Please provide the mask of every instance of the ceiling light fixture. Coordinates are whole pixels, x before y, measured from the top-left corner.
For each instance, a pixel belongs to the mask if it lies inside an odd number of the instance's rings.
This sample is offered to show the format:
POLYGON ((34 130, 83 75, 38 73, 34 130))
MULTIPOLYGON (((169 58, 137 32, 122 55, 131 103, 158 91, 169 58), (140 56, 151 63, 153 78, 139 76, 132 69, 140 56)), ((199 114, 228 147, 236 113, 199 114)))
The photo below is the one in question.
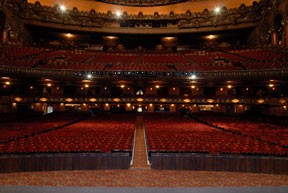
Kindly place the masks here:
POLYGON ((60 8, 60 9, 62 12, 66 11, 66 9, 65 5, 61 5, 60 8))
POLYGON ((194 80, 198 78, 197 77, 195 74, 192 74, 190 77, 190 79, 194 80))
POLYGON ((220 7, 216 7, 214 10, 215 13, 218 14, 221 12, 221 8, 220 7))
POLYGON ((117 18, 121 17, 121 13, 118 9, 116 12, 116 17, 119 17, 117 18))

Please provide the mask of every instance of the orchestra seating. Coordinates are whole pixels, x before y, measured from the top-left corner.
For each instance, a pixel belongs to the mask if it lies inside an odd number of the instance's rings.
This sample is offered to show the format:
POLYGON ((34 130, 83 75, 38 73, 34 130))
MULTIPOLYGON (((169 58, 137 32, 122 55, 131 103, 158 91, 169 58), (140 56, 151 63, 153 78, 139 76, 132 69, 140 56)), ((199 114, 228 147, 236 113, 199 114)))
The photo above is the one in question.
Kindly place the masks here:
POLYGON ((28 112, 23 113, 17 112, 19 113, 1 113, 0 119, 0 123, 12 122, 30 119, 34 117, 34 118, 42 116, 42 112, 26 111, 28 112))
POLYGON ((119 114, 115 115, 110 113, 98 114, 87 117, 87 113, 81 112, 59 112, 54 114, 46 115, 41 118, 19 122, 12 124, 1 124, 1 130, 0 135, 2 140, 0 143, 0 173, 15 172, 44 171, 69 170, 123 169, 129 169, 132 156, 132 149, 134 134, 135 116, 132 114, 119 114), (6 127, 2 129, 2 126, 11 126, 10 130, 6 127), (6 140, 8 135, 10 140, 6 140))
MULTIPOLYGON (((148 146, 148 152, 185 152, 219 154, 235 154, 242 155, 240 154, 257 155, 288 155, 288 148, 282 147, 281 145, 272 143, 269 141, 264 140, 266 136, 269 137, 269 135, 264 135, 262 140, 248 134, 244 129, 247 125, 242 127, 240 121, 230 126, 234 129, 238 131, 242 129, 244 133, 232 132, 219 129, 211 126, 182 116, 182 115, 174 113, 154 113, 150 114, 144 114, 145 128, 148 146), (237 125, 241 125, 238 128, 237 125)), ((249 128, 253 130, 253 126, 249 128)), ((281 139, 285 139, 284 135, 281 139)), ((267 133, 267 130, 262 132, 267 133)), ((218 119, 211 119, 216 121, 218 119)))
POLYGON ((287 174, 288 170, 287 160, 288 148, 281 145, 277 144, 238 132, 234 132, 231 130, 227 130, 219 128, 199 120, 195 120, 177 113, 158 113, 152 113, 144 114, 144 121, 149 160, 153 169, 164 170, 182 170, 205 171, 219 171, 242 172, 270 173, 277 174, 287 174))
MULTIPOLYGON (((0 172, 40 171, 47 170, 103 169, 128 169, 132 156, 136 117, 135 114, 105 113, 98 113, 87 117, 87 113, 63 112, 59 112, 35 118, 14 122, 4 121, 1 125, 0 160, 0 172)), ((274 138, 268 139, 253 135, 242 128, 233 129, 223 128, 184 116, 178 113, 157 112, 153 113, 143 113, 146 144, 149 158, 154 169, 178 169, 255 172, 274 173, 287 173, 287 146, 274 142, 274 138), (248 165, 243 168, 241 163, 248 165)), ((211 118, 212 121, 222 120, 216 116, 211 118)))
POLYGON ((6 144, 15 142, 21 139, 29 137, 45 132, 50 131, 82 119, 88 115, 85 113, 63 112, 56 112, 47 115, 39 116, 39 115, 28 117, 23 116, 18 119, 12 119, 1 122, 0 131, 0 144, 6 144))
MULTIPOLYGON (((273 120, 268 120, 264 121, 261 118, 259 121, 251 120, 240 117, 226 115, 223 113, 199 113, 197 114, 192 114, 191 116, 212 125, 219 128, 239 134, 243 136, 249 136, 255 139, 259 139, 259 140, 286 147, 284 152, 281 154, 288 154, 288 127, 284 124, 278 125, 280 124, 272 124, 273 120)), ((269 119, 267 116, 265 119, 269 119)), ((282 152, 277 152, 280 153, 282 152)))
MULTIPOLYGON (((80 116, 73 113, 67 114, 66 112, 65 115, 57 116, 54 115, 50 116, 49 115, 41 120, 37 121, 32 121, 22 124, 15 123, 15 125, 24 125, 23 128, 16 128, 12 130, 10 129, 9 137, 13 136, 14 139, 0 144, 0 153, 33 153, 78 152, 118 152, 120 151, 131 152, 132 148, 134 132, 135 116, 127 114, 119 115, 108 114, 92 116, 89 119, 71 124, 66 123, 76 119, 76 116, 80 116), (15 139, 16 136, 23 136, 23 137, 15 139), (46 133, 42 131, 46 129, 46 133), (55 127, 64 126, 60 128, 55 127)), ((6 138, 5 132, 1 132, 2 139, 6 138)))

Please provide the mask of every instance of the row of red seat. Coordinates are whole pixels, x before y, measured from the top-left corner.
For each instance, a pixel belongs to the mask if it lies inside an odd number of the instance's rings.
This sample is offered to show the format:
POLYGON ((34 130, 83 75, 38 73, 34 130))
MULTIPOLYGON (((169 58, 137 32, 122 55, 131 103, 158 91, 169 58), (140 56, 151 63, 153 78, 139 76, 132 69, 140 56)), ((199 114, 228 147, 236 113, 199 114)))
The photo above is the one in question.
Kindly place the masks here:
POLYGON ((144 114, 146 137, 147 135, 148 151, 151 152, 191 152, 195 152, 235 154, 256 154, 279 155, 288 155, 288 149, 278 145, 274 145, 268 142, 255 139, 251 137, 238 134, 232 132, 228 132, 220 130, 184 117, 179 114, 162 113, 144 114))
POLYGON ((21 59, 19 58, 34 56, 32 55, 38 54, 46 50, 45 48, 31 47, 16 47, 11 46, 7 47, 0 47, 0 53, 1 53, 0 57, 3 57, 15 59, 21 59))
POLYGON ((219 127, 223 128, 226 130, 239 132, 239 133, 257 138, 273 143, 277 143, 281 145, 288 146, 288 129, 286 125, 278 125, 262 122, 257 122, 246 119, 240 118, 241 117, 228 116, 224 114, 219 114, 215 113, 211 114, 204 113, 206 114, 194 114, 194 117, 196 117, 206 122, 216 126, 219 127))
POLYGON ((177 70, 178 71, 206 71, 223 70, 238 70, 241 68, 230 65, 221 65, 215 64, 211 65, 207 64, 202 65, 188 64, 176 64, 175 67, 177 70))
POLYGON ((20 138, 26 137, 40 133, 45 131, 49 131, 75 121, 78 120, 83 119, 83 118, 88 115, 86 113, 66 112, 57 112, 43 116, 38 116, 34 118, 23 119, 19 120, 15 120, 12 122, 2 122, 0 128, 0 143, 7 143, 10 141, 14 141, 20 138))
POLYGON ((252 69, 250 70, 257 69, 272 69, 287 68, 288 64, 288 60, 286 61, 270 61, 254 62, 250 62, 245 64, 245 67, 248 69, 252 69))
POLYGON ((190 62, 190 61, 180 55, 176 53, 172 53, 174 54, 158 54, 148 55, 144 54, 143 57, 143 63, 147 63, 162 64, 189 64, 190 62))
POLYGON ((245 50, 241 51, 240 53, 240 51, 236 53, 239 55, 251 58, 262 61, 267 61, 282 59, 286 59, 287 61, 288 57, 287 54, 278 50, 245 50))
POLYGON ((116 64, 112 65, 110 69, 109 67, 109 70, 116 70, 139 71, 169 71, 169 67, 165 64, 160 64, 151 63, 147 64, 116 64))
POLYGON ((49 69, 73 69, 90 70, 97 70, 101 71, 104 70, 105 66, 106 65, 100 64, 90 64, 82 63, 84 64, 76 63, 66 63, 66 61, 63 65, 63 63, 52 62, 54 63, 45 64, 45 65, 38 66, 38 68, 49 69))
MULTIPOLYGON (((75 119, 71 113, 61 117, 61 115, 39 118, 38 121, 16 122, 10 125, 11 128, 1 129, 1 137, 6 136, 5 131, 11 136, 21 136, 0 144, 0 153, 20 153, 43 152, 88 152, 97 151, 101 152, 122 151, 132 151, 135 119, 135 115, 119 114, 99 114, 88 119, 62 128, 57 130, 53 129, 48 132, 40 132, 51 126, 55 128, 58 124, 62 125, 69 120, 75 119), (16 128, 20 126, 26 126, 25 129, 16 128)), ((168 152, 193 152, 214 153, 237 154, 256 154, 279 155, 288 155, 288 149, 278 144, 274 144, 262 137, 270 135, 270 130, 266 130, 268 135, 263 135, 265 131, 258 136, 252 134, 253 132, 249 128, 237 127, 240 123, 233 125, 234 130, 221 130, 195 121, 176 113, 150 113, 144 115, 145 129, 148 145, 148 152, 156 152, 163 151, 168 152)), ((221 118, 214 116, 209 120, 213 120, 215 124, 221 122, 221 118)), ((226 121, 228 125, 233 122, 226 121)), ((281 139, 288 139, 285 136, 281 139)), ((227 118, 222 115, 223 119, 227 118)), ((284 131, 283 135, 287 135, 284 131)))
POLYGON ((5 153, 17 153, 62 152, 100 152, 123 151, 131 151, 133 142, 134 132, 135 116, 131 115, 119 115, 108 114, 104 115, 96 115, 84 121, 67 126, 60 129, 24 138, 4 144, 0 144, 0 152, 5 153))
POLYGON ((105 64, 110 64, 112 67, 106 70, 115 70, 158 71, 167 71, 171 69, 165 65, 172 64, 176 66, 171 70, 183 71, 188 71, 197 70, 201 71, 218 70, 240 70, 244 68, 248 69, 285 68, 287 65, 288 58, 284 53, 271 50, 233 50, 224 52, 218 51, 213 51, 197 52, 193 51, 182 54, 172 52, 162 53, 151 53, 109 52, 94 52, 82 50, 78 52, 71 50, 57 50, 33 47, 25 47, 21 48, 15 47, 1 47, 0 51, 2 51, 0 56, 1 60, 1 65, 23 67, 31 67, 61 69, 69 69, 104 70, 105 64), (238 62, 242 66, 235 66, 238 62), (41 63, 44 59, 45 63, 41 63))

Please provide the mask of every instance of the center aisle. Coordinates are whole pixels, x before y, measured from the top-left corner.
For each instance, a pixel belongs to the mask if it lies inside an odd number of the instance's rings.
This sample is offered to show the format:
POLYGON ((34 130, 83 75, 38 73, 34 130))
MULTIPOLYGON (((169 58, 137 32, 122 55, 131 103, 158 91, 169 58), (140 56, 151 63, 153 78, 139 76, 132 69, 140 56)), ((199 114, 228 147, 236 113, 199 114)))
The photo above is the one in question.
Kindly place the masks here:
POLYGON ((151 169, 151 168, 147 163, 147 158, 145 140, 144 136, 143 121, 143 116, 139 115, 138 115, 136 119, 136 127, 135 144, 134 151, 133 164, 131 165, 131 169, 151 169))

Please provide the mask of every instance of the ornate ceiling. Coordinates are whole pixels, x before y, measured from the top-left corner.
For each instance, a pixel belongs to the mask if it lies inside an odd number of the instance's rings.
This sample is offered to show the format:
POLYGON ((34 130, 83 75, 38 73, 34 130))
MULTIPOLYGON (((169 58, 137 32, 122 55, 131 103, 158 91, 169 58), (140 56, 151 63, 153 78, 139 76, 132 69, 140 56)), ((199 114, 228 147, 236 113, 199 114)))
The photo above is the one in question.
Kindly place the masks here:
MULTIPOLYGON (((238 8, 241 4, 245 4, 247 6, 251 6, 254 0, 220 0, 28 0, 29 3, 34 3, 38 1, 43 5, 51 6, 60 5, 65 5, 69 9, 73 9, 73 7, 77 7, 80 11, 89 11, 94 8, 97 12, 101 12, 105 13, 110 10, 110 11, 114 12, 118 10, 121 12, 126 12, 129 14, 138 14, 140 11, 144 14, 152 14, 156 12, 160 14, 168 14, 172 11, 177 14, 178 13, 185 13, 188 9, 192 12, 201 12, 205 9, 212 10, 217 6, 221 7, 232 8, 238 8)), ((257 2, 260 0, 256 0, 257 2)))
MULTIPOLYGON (((181 3, 181 2, 190 1, 188 0, 97 0, 100 1, 101 2, 113 4, 128 6, 148 7, 151 6, 161 6, 165 5, 181 3)), ((198 0, 189 0, 192 1, 200 1, 198 0)), ((94 1, 98 1, 96 0, 94 0, 94 1)), ((87 0, 90 1, 92 0, 87 0)))

